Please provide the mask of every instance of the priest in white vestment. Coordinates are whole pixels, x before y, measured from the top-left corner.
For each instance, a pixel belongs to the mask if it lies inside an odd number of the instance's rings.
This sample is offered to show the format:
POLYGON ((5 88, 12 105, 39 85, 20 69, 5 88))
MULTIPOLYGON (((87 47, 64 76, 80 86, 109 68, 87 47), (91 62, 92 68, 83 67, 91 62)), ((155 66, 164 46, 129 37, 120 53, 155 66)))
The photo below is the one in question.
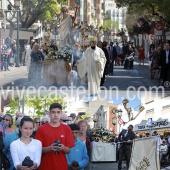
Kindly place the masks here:
POLYGON ((88 84, 88 88, 90 95, 97 95, 100 91, 100 83, 101 79, 103 76, 103 74, 106 62, 106 58, 104 53, 102 49, 101 49, 96 46, 96 42, 92 41, 90 44, 90 47, 85 50, 83 58, 78 61, 77 64, 78 73, 80 77, 81 78, 85 77, 86 73, 87 74, 88 84))

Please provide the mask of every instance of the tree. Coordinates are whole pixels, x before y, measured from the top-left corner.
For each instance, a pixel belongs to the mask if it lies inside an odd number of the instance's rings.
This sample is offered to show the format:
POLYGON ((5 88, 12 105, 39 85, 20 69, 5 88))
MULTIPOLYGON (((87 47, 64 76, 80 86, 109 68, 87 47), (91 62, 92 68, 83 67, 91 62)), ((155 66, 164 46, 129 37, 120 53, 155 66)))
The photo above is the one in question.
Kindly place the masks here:
POLYGON ((106 19, 108 20, 104 20, 104 22, 102 28, 109 30, 112 30, 110 31, 114 30, 118 31, 118 27, 119 27, 118 23, 115 21, 110 20, 112 19, 106 19))
POLYGON ((63 109, 66 107, 66 102, 63 98, 63 97, 58 96, 57 98, 55 95, 43 95, 40 97, 36 96, 32 96, 28 98, 27 96, 26 100, 26 104, 25 104, 26 106, 34 108, 34 112, 36 116, 37 115, 39 117, 43 116, 45 113, 45 112, 49 111, 49 108, 50 104, 55 103, 60 103, 62 105, 63 109))
POLYGON ((141 11, 141 9, 145 9, 143 10, 148 11, 149 14, 156 17, 157 16, 160 20, 161 18, 167 21, 168 23, 170 20, 170 12, 169 14, 170 8, 170 1, 168 0, 161 0, 163 1, 157 0, 148 0, 150 1, 146 0, 115 0, 115 2, 118 8, 123 7, 128 7, 128 11, 133 11, 135 9, 141 11))
MULTIPOLYGON (((59 12, 60 10, 60 8, 59 3, 55 0, 21 0, 22 8, 19 12, 19 20, 21 24, 21 27, 19 28, 23 28, 27 29, 31 27, 35 22, 39 20, 44 21, 44 20, 51 21, 56 11, 59 12)), ((16 18, 17 15, 16 14, 17 12, 15 7, 11 2, 11 0, 7 0, 9 4, 10 8, 7 9, 13 9, 10 11, 6 11, 6 16, 8 12, 9 13, 11 14, 9 18, 7 18, 7 20, 10 24, 10 35, 8 36, 12 37, 13 33, 13 29, 15 28, 16 18)), ((61 0, 59 2, 64 2, 67 0, 61 0)))
POLYGON ((20 110, 21 106, 19 99, 20 98, 15 97, 14 98, 10 98, 10 102, 9 105, 10 109, 9 110, 8 109, 6 113, 13 115, 18 111, 20 110))
MULTIPOLYGON (((39 97, 37 96, 32 96, 26 97, 24 103, 25 101, 25 107, 29 107, 34 109, 34 116, 39 117, 43 116, 45 112, 47 112, 49 109, 50 104, 55 103, 60 103, 62 106, 64 110, 66 106, 66 102, 63 97, 52 95, 43 95, 39 97)), ((11 108, 6 112, 13 115, 14 114, 18 111, 19 111, 22 106, 20 102, 21 99, 14 97, 15 98, 10 98, 10 102, 9 106, 11 108)))
POLYGON ((163 1, 157 0, 149 0, 151 1, 145 0, 115 0, 116 4, 118 8, 123 7, 128 7, 127 19, 126 21, 128 30, 133 33, 138 34, 142 32, 149 33, 150 28, 148 24, 144 24, 143 29, 142 27, 138 27, 137 24, 130 24, 132 23, 128 21, 130 20, 128 19, 133 20, 137 22, 140 21, 141 18, 146 20, 151 21, 152 19, 152 18, 160 20, 168 26, 170 26, 170 12, 169 14, 170 8, 170 1, 168 0, 161 0, 163 1), (136 18, 136 17, 137 16, 139 18, 136 18))

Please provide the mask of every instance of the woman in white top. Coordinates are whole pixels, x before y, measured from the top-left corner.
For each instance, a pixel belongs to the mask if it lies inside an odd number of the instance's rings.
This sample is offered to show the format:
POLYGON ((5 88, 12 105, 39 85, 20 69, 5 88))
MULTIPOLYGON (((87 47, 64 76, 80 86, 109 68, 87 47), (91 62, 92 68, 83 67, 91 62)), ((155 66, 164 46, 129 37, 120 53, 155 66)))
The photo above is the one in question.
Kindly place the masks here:
POLYGON ((42 151, 42 144, 39 140, 33 139, 30 137, 32 134, 34 129, 34 125, 33 121, 30 117, 26 116, 24 117, 23 117, 20 123, 20 130, 19 132, 20 138, 11 143, 10 147, 11 155, 13 160, 14 166, 17 170, 33 170, 37 168, 40 164, 41 157, 42 151), (25 158, 25 157, 29 156, 30 158, 34 163, 34 164, 32 167, 22 166, 22 163, 25 158))

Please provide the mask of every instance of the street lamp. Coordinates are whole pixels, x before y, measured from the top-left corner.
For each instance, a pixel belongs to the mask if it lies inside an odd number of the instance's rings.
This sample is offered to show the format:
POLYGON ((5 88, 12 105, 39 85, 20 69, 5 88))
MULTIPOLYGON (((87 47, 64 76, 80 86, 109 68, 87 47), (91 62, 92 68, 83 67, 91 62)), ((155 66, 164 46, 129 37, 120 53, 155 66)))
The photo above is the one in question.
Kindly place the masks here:
POLYGON ((19 64, 19 10, 20 4, 20 0, 14 0, 14 3, 17 9, 17 52, 16 63, 15 67, 20 67, 19 64))
POLYGON ((117 118, 115 117, 113 118, 112 119, 112 124, 115 125, 117 124, 117 118))
POLYGON ((120 118, 122 117, 122 112, 124 112, 120 109, 118 110, 117 111, 117 117, 120 118))

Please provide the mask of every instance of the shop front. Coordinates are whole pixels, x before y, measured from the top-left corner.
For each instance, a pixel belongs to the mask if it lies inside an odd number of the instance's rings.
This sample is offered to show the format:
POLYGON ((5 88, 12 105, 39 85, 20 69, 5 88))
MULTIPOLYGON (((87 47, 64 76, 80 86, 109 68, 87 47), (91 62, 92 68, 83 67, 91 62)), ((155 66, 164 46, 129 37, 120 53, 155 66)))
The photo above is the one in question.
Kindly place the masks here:
POLYGON ((148 122, 148 120, 142 120, 140 124, 136 124, 134 127, 134 132, 136 132, 139 136, 139 134, 143 134, 150 133, 152 135, 153 132, 156 131, 157 131, 158 134, 162 135, 166 132, 170 132, 170 120, 168 119, 161 119, 161 118, 157 120, 152 122, 152 123, 149 127, 148 122))

